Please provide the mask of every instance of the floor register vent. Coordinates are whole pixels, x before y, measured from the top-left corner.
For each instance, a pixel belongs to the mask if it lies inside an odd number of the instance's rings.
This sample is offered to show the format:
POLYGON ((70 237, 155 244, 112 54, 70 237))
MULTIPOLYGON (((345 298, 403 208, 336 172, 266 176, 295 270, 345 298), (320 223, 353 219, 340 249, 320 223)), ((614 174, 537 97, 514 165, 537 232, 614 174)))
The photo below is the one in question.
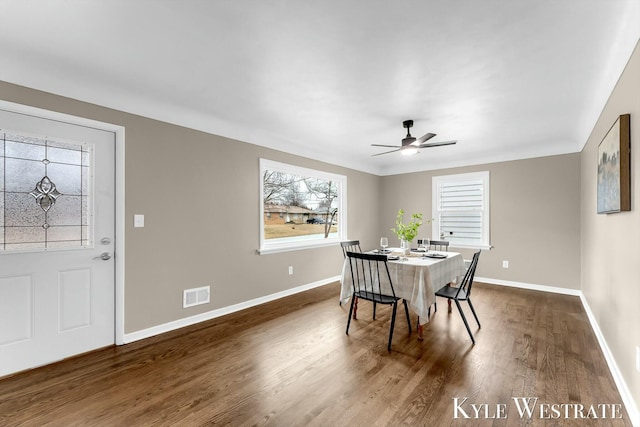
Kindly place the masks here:
POLYGON ((183 291, 183 308, 186 308, 198 305, 205 304, 210 302, 210 286, 188 289, 183 291))

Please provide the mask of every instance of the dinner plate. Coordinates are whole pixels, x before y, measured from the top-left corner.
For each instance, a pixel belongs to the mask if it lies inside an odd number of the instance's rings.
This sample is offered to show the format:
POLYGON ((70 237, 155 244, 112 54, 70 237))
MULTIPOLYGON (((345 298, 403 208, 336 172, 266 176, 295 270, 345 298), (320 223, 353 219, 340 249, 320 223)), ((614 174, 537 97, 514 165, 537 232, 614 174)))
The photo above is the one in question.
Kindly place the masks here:
POLYGON ((435 258, 440 259, 447 258, 447 255, 443 254, 439 254, 435 253, 436 254, 426 254, 422 256, 430 258, 435 258))

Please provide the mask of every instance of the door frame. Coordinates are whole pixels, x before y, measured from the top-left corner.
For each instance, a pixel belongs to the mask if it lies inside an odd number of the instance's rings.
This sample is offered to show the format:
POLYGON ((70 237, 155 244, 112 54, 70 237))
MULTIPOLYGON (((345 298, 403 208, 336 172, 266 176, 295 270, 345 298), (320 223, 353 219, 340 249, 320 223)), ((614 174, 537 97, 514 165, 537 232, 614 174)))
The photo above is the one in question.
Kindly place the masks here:
POLYGON ((124 337, 125 317, 124 309, 125 305, 124 295, 125 285, 125 225, 125 128, 122 126, 86 118, 7 101, 0 100, 0 109, 12 112, 83 126, 89 127, 114 133, 115 137, 115 241, 114 257, 115 279, 114 287, 115 291, 114 300, 115 311, 114 316, 115 321, 114 328, 114 341, 117 346, 125 343, 124 337))

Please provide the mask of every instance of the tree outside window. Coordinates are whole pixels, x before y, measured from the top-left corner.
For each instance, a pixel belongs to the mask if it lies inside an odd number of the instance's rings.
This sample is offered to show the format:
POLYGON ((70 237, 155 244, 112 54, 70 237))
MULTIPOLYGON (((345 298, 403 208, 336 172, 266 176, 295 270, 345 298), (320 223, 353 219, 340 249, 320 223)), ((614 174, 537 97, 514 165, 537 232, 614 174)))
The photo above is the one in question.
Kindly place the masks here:
POLYGON ((346 233, 346 213, 342 207, 346 205, 346 177, 329 173, 261 159, 262 216, 261 221, 261 252, 279 251, 324 245, 342 240, 346 233))

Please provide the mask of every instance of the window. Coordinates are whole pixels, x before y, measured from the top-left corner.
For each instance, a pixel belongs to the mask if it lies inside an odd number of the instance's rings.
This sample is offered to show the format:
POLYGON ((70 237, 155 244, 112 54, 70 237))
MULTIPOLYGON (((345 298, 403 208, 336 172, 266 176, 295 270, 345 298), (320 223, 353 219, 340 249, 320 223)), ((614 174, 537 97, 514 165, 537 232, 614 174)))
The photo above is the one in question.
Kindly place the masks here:
POLYGON ((92 198, 90 184, 93 147, 80 142, 52 140, 45 137, 31 136, 13 133, 0 133, 0 253, 29 250, 34 251, 86 248, 92 246, 91 215, 92 198))
POLYGON ((489 249, 489 171, 482 172, 432 177, 432 206, 433 212, 432 233, 433 239, 449 240, 452 246, 489 249))
POLYGON ((260 253, 268 253, 330 245, 346 239, 347 231, 346 193, 347 183, 346 176, 290 165, 260 158, 260 187, 261 201, 260 224, 260 253))

